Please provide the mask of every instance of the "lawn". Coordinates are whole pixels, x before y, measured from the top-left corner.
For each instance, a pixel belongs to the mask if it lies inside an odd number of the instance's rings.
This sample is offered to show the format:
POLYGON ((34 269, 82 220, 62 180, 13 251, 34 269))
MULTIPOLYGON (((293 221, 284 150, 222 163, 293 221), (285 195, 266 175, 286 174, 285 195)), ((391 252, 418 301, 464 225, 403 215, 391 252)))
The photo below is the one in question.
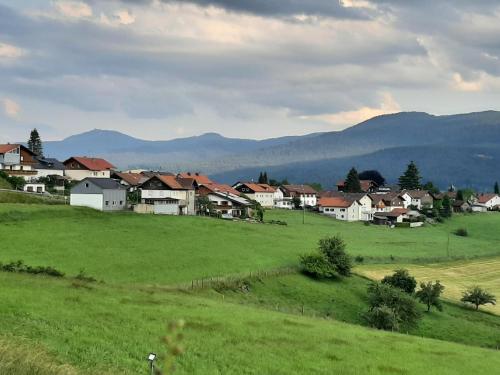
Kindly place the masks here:
MULTIPOLYGON (((64 204, 64 199, 59 196, 49 196, 33 194, 15 191, 0 191, 0 203, 29 204, 64 204)), ((0 188, 2 188, 2 180, 0 180, 0 188)))
POLYGON ((105 214, 88 209, 63 206, 11 205, 0 205, 0 235, 4 240, 0 260, 4 262, 21 259, 31 265, 50 265, 75 276, 83 267, 88 274, 105 281, 121 283, 165 284, 188 283, 194 279, 240 273, 296 265, 299 254, 313 250, 321 237, 338 233, 344 238, 351 254, 364 256, 366 261, 389 262, 391 254, 395 262, 416 262, 425 259, 442 259, 446 253, 449 232, 456 227, 465 226, 469 229, 470 237, 450 236, 450 253, 457 257, 476 257, 500 253, 500 231, 496 230, 500 222, 500 215, 473 215, 454 218, 449 224, 415 229, 390 229, 378 226, 366 226, 360 223, 346 223, 309 213, 303 226, 301 212, 266 211, 266 220, 277 219, 288 221, 288 226, 254 224, 196 217, 147 216, 130 213, 105 214))
MULTIPOLYGON (((495 295, 500 302, 500 257, 493 258, 424 265, 398 265, 399 269, 403 267, 409 269, 410 273, 416 277, 418 281, 440 280, 443 285, 445 285, 444 296, 449 299, 454 301, 459 302, 463 292, 469 287, 478 285, 486 289, 495 295)), ((395 265, 368 265, 358 267, 355 271, 373 279, 380 279, 394 270, 395 265)), ((498 305, 486 305, 480 309, 491 312, 500 315, 500 306, 498 305)))
POLYGON ((0 330, 4 336, 14 335, 32 341, 36 347, 43 347, 51 359, 75 367, 84 374, 138 374, 147 372, 146 355, 151 351, 163 353, 160 337, 166 333, 166 322, 182 318, 186 321, 184 345, 187 352, 178 360, 178 374, 380 374, 426 374, 489 373, 500 365, 498 351, 398 334, 387 333, 331 320, 286 314, 212 299, 177 293, 119 289, 106 285, 94 284, 90 288, 74 287, 71 281, 50 279, 42 277, 0 273, 0 315, 0 330))

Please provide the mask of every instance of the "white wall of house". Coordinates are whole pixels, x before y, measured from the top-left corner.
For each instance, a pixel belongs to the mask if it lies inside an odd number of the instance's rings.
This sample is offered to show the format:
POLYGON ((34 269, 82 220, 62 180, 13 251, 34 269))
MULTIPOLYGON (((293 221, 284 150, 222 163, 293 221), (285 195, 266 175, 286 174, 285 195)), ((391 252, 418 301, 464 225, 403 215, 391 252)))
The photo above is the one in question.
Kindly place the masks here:
POLYGON ((260 203, 261 206, 266 208, 270 208, 274 207, 274 192, 258 192, 254 194, 246 194, 249 198, 256 201, 260 203))
POLYGON ((182 200, 187 200, 187 190, 141 190, 141 199, 161 199, 170 198, 182 200))
POLYGON ((103 210, 104 203, 104 199, 102 194, 70 194, 70 206, 80 206, 89 207, 98 210, 103 210))
POLYGON ((407 193, 405 193, 401 195, 401 197, 403 200, 403 204, 405 209, 412 205, 412 199, 410 195, 407 193))
POLYGON ((46 169, 37 169, 37 174, 34 176, 35 180, 36 178, 45 177, 52 175, 64 176, 64 170, 46 169))
POLYGON ((367 195, 366 195, 359 199, 360 205, 361 203, 360 212, 360 220, 365 221, 371 221, 373 218, 374 209, 372 207, 372 202, 371 198, 367 195))
POLYGON ((500 205, 500 196, 496 196, 494 197, 485 203, 485 206, 489 209, 490 209, 496 206, 500 205))
POLYGON ((339 220, 348 221, 357 221, 361 220, 361 206, 355 201, 351 206, 347 208, 341 207, 320 207, 320 212, 324 213, 324 214, 332 216, 339 220))
POLYGON ((307 206, 315 207, 317 204, 317 198, 315 194, 300 194, 301 206, 302 206, 305 204, 307 206))
POLYGON ((156 201, 154 204, 154 214, 173 215, 179 215, 180 212, 179 201, 172 201, 168 202, 164 201, 156 201))
POLYGON ((89 177, 94 178, 110 178, 111 171, 107 170, 101 171, 78 170, 67 169, 65 172, 66 176, 73 180, 78 181, 80 181, 84 179, 89 177))
POLYGON ((43 184, 28 183, 24 185, 23 190, 27 192, 42 193, 46 192, 45 185, 43 184))
POLYGON ((285 197, 279 200, 275 200, 274 205, 275 208, 284 209, 293 209, 294 207, 292 200, 293 199, 289 197, 285 197))

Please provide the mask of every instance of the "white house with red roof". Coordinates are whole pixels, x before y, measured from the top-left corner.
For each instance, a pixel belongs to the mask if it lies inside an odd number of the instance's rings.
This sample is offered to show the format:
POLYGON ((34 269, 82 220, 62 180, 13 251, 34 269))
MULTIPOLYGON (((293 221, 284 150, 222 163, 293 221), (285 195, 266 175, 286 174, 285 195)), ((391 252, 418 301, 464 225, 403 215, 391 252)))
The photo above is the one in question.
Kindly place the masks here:
POLYGON ((238 182, 232 186, 236 190, 241 194, 243 194, 249 198, 256 201, 263 207, 268 208, 272 208, 274 205, 274 198, 275 188, 274 188, 267 184, 262 184, 251 182, 238 182))
POLYGON ((499 206, 500 208, 500 196, 497 194, 492 194, 483 194, 479 195, 478 200, 479 205, 483 205, 488 209, 486 210, 491 210, 498 209, 499 206))
POLYGON ((37 163, 36 156, 31 150, 24 146, 19 144, 0 144, 0 170, 1 170, 11 176, 22 177, 27 180, 30 180, 36 176, 37 172, 34 167, 37 163))
POLYGON ((241 196, 239 191, 228 185, 213 183, 199 185, 198 194, 201 197, 206 197, 212 205, 212 207, 215 212, 228 218, 235 217, 241 217, 245 212, 247 216, 250 216, 252 203, 247 199, 241 196))
POLYGON ((73 180, 80 181, 86 178, 110 178, 112 170, 116 167, 107 161, 101 158, 77 157, 71 157, 63 162, 65 169, 65 173, 67 177, 73 180))
POLYGON ((358 221, 362 219, 362 205, 357 199, 341 196, 336 197, 326 197, 318 199, 318 204, 319 212, 333 217, 339 220, 348 221, 358 221))
POLYGON ((278 188, 282 193, 282 197, 279 196, 275 201, 275 206, 278 208, 293 208, 292 202, 293 198, 300 198, 300 207, 315 207, 317 204, 317 198, 318 192, 308 185, 283 185, 278 188))

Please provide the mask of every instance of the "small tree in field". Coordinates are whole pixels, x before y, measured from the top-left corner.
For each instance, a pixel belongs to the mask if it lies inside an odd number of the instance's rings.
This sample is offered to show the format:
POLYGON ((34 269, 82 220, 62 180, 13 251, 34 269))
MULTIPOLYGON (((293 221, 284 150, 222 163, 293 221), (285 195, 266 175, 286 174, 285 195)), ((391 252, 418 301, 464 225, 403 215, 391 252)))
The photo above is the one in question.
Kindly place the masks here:
POLYGON ((489 304, 496 305, 496 297, 492 294, 484 290, 478 286, 474 286, 463 293, 463 298, 462 296, 461 301, 465 303, 469 303, 474 305, 476 310, 478 310, 479 306, 489 304))
POLYGON ((379 329, 390 331, 399 331, 399 318, 396 312, 391 308, 385 305, 375 307, 369 311, 365 314, 365 318, 368 324, 372 327, 379 329))
POLYGON ((335 236, 319 240, 319 253, 303 255, 300 257, 300 261, 302 269, 306 274, 316 277, 323 278, 332 278, 339 275, 342 276, 350 276, 351 272, 352 262, 351 258, 345 251, 345 244, 339 236, 335 236))
POLYGON ((442 305, 439 299, 444 289, 443 284, 442 286, 438 280, 434 283, 430 282, 420 284, 420 290, 417 291, 416 296, 421 302, 427 305, 427 310, 429 313, 431 306, 435 306, 439 311, 442 311, 442 305))
POLYGON ((404 269, 395 270, 394 274, 386 276, 382 279, 382 283, 387 284, 400 289, 409 294, 414 294, 417 283, 414 277, 409 274, 408 270, 404 269))

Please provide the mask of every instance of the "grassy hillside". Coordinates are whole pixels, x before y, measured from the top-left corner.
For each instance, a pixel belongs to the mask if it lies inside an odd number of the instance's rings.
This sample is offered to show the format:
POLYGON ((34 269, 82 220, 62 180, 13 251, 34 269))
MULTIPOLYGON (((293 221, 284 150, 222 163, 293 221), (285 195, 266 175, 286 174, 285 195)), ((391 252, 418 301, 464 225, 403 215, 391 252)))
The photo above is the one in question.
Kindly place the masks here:
MULTIPOLYGON (((482 260, 464 261, 424 265, 407 265, 401 266, 406 268, 420 281, 440 280, 447 287, 444 291, 444 296, 459 303, 463 291, 470 287, 476 285, 481 286, 500 298, 500 257, 482 260)), ((375 279, 380 279, 394 269, 394 266, 382 265, 369 265, 359 267, 357 270, 368 277, 375 279)), ((485 305, 482 309, 500 315, 500 305, 485 305)))
POLYGON ((0 189, 12 189, 12 187, 9 182, 4 179, 5 178, 0 177, 0 189))
MULTIPOLYGON (((355 324, 366 324, 362 316, 368 309, 366 290, 369 284, 369 280, 356 276, 337 281, 316 281, 299 274, 295 274, 268 278, 252 281, 248 292, 234 291, 207 291, 203 294, 219 300, 224 296, 225 301, 298 315, 305 315, 327 319, 333 319, 355 324)), ((497 316, 485 313, 476 313, 451 303, 445 303, 442 312, 432 310, 428 314, 424 305, 420 305, 422 313, 422 319, 417 327, 408 332, 413 335, 426 337, 478 346, 493 348, 500 346, 500 320, 497 316)))
POLYGON ((105 214, 88 209, 60 206, 0 205, 0 220, 7 224, 0 226, 0 235, 4 240, 0 261, 6 262, 21 259, 32 265, 51 265, 69 274, 77 274, 82 267, 94 277, 110 282, 156 284, 172 284, 188 282, 199 278, 242 273, 297 264, 298 255, 315 249, 319 238, 340 233, 346 240, 350 254, 365 256, 365 261, 390 262, 396 261, 413 262, 446 258, 449 233, 458 227, 467 227, 470 237, 450 236, 449 253, 455 257, 473 257, 500 254, 497 244, 500 239, 500 215, 473 215, 456 217, 447 224, 414 229, 391 229, 381 226, 366 226, 361 223, 346 223, 309 213, 303 226, 301 212, 267 211, 266 219, 280 219, 289 222, 287 226, 240 223, 207 218, 190 217, 143 216, 130 213, 105 214))
POLYGON ((498 351, 477 348, 405 335, 386 333, 330 320, 290 315, 193 296, 149 290, 138 290, 95 284, 89 288, 75 287, 71 281, 47 279, 40 277, 0 273, 0 312, 2 316, 0 327, 2 333, 25 337, 44 346, 51 355, 84 371, 129 374, 145 373, 147 364, 144 358, 151 351, 163 353, 160 337, 164 335, 166 322, 181 318, 188 322, 184 331, 186 352, 179 360, 179 374, 329 374, 333 373, 352 374, 382 374, 393 373, 426 374, 488 373, 500 365, 498 351))
POLYGON ((39 195, 25 193, 12 191, 0 191, 0 203, 8 203, 31 204, 64 204, 64 200, 58 197, 50 197, 39 195))

